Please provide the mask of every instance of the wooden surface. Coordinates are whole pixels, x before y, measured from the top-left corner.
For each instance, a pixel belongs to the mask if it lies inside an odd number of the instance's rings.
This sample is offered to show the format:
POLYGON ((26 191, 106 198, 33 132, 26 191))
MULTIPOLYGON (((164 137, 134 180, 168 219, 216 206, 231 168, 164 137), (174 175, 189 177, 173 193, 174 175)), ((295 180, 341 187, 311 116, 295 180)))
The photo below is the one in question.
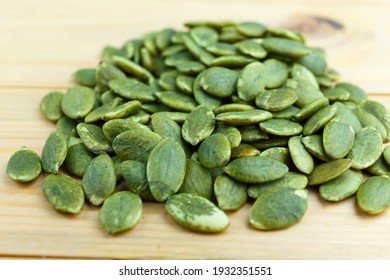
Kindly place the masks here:
POLYGON ((306 32, 309 44, 327 48, 329 64, 341 72, 343 80, 357 83, 370 93, 370 98, 383 102, 390 107, 390 78, 389 74, 390 56, 390 5, 389 1, 357 0, 310 0, 292 1, 284 0, 262 1, 205 0, 131 1, 124 0, 106 1, 0 0, 0 217, 0 258, 103 258, 126 259, 390 259, 390 212, 372 217, 358 211, 354 197, 337 204, 322 201, 314 189, 310 191, 308 212, 299 224, 286 230, 270 232, 256 231, 248 226, 249 204, 238 212, 230 213, 231 225, 224 233, 215 235, 196 234, 183 229, 172 222, 160 204, 145 203, 140 223, 132 230, 116 236, 110 236, 104 233, 98 222, 98 209, 87 205, 79 216, 67 216, 53 211, 44 198, 40 187, 43 177, 30 184, 17 184, 6 176, 5 168, 10 155, 24 145, 40 153, 46 138, 55 126, 43 118, 39 111, 39 101, 48 91, 63 90, 73 85, 69 76, 78 68, 96 66, 101 48, 106 44, 119 45, 127 39, 136 37, 148 31, 170 26, 180 28, 183 21, 199 19, 224 19, 261 21, 271 26, 282 26, 306 32))

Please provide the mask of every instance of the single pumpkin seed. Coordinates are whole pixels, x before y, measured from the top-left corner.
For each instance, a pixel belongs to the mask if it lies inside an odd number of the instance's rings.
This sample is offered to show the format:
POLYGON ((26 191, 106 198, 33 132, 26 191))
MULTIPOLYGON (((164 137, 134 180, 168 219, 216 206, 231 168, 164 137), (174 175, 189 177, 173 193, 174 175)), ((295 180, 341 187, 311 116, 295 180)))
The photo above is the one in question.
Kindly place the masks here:
POLYGON ((302 43, 283 38, 269 37, 270 38, 265 38, 262 44, 262 45, 267 51, 280 55, 288 57, 297 58, 298 58, 310 53, 310 49, 303 44, 302 43))
POLYGON ((130 119, 116 119, 105 122, 102 127, 102 130, 105 136, 112 142, 115 138, 117 136, 121 133, 128 130, 140 129, 150 131, 150 128, 140 123, 134 121, 130 119))
POLYGON ((245 125, 257 123, 267 120, 272 118, 272 114, 270 112, 263 110, 255 109, 257 110, 250 110, 235 112, 229 112, 218 114, 215 119, 224 123, 234 125, 245 125))
POLYGON ((373 176, 365 181, 359 188, 357 194, 357 198, 358 206, 365 212, 369 214, 378 214, 385 211, 390 205, 390 179, 386 177, 382 176, 373 176))
POLYGON ((349 100, 350 94, 348 91, 340 87, 339 88, 335 87, 336 88, 331 88, 324 91, 324 96, 329 99, 329 101, 333 102, 338 101, 344 101, 349 100))
POLYGON ((279 111, 283 110, 287 108, 296 102, 298 96, 295 90, 286 88, 281 88, 277 89, 267 90, 259 94, 256 98, 256 105, 261 109, 272 111, 279 111))
POLYGON ((253 106, 248 104, 232 103, 228 104, 225 104, 218 107, 213 110, 215 115, 222 114, 220 113, 233 112, 244 111, 256 109, 257 108, 253 106))
POLYGON ((124 98, 132 100, 138 100, 141 102, 153 102, 157 100, 153 90, 151 87, 135 79, 129 78, 121 78, 117 79, 110 80, 108 84, 112 91, 118 95, 124 98))
POLYGON ((332 104, 337 107, 337 108, 336 112, 334 116, 338 121, 349 124, 353 129, 355 133, 355 134, 362 129, 362 126, 360 122, 355 113, 344 104, 340 102, 336 102, 332 104))
POLYGON ((61 110, 61 105, 64 94, 61 92, 50 92, 49 94, 45 95, 42 99, 40 103, 40 109, 42 113, 49 121, 53 121, 55 122, 59 120, 63 115, 62 108, 61 110))
POLYGON ((202 47, 206 47, 215 43, 218 42, 219 35, 218 34, 215 30, 209 27, 203 26, 198 26, 190 29, 190 34, 192 38, 198 45, 202 47))
POLYGON ((272 136, 273 135, 269 136, 269 139, 263 139, 258 141, 252 142, 250 143, 255 147, 261 150, 276 147, 280 147, 287 146, 289 139, 289 137, 286 137, 272 136))
POLYGON ((189 94, 187 95, 192 95, 193 91, 193 86, 195 78, 190 76, 182 75, 178 75, 176 79, 176 86, 184 93, 189 94))
POLYGON ((328 67, 327 68, 327 63, 324 56, 325 55, 321 55, 318 50, 312 48, 310 53, 307 54, 301 57, 297 60, 297 62, 306 67, 314 74, 317 75, 321 75, 325 73, 328 67))
POLYGON ((63 163, 66 157, 67 151, 67 142, 63 134, 56 132, 52 132, 47 139, 43 147, 41 160, 42 162, 42 167, 44 171, 50 173, 57 174, 60 167, 63 163))
POLYGON ((301 141, 301 137, 297 136, 292 136, 288 141, 288 146, 293 163, 294 163, 298 170, 302 172, 302 173, 309 174, 313 171, 314 167, 314 162, 312 157, 305 148, 301 141))
POLYGON ((198 151, 198 159, 200 163, 204 166, 208 168, 213 168, 222 167, 226 165, 230 160, 231 150, 230 143, 228 139, 225 135, 217 133, 210 136, 205 139, 200 145, 198 151))
POLYGON ((213 187, 212 178, 209 170, 201 165, 195 161, 191 159, 187 159, 186 164, 186 173, 182 184, 178 192, 183 193, 191 193, 205 198, 211 200, 213 192, 213 187))
POLYGON ((323 138, 321 135, 313 134, 314 135, 309 135, 302 138, 301 141, 309 153, 310 153, 315 157, 323 161, 327 162, 333 160, 327 154, 324 148, 323 142, 323 138))
POLYGON ((266 31, 267 30, 265 26, 262 24, 256 22, 252 22, 248 21, 246 22, 242 22, 237 24, 236 27, 237 31, 243 35, 247 37, 262 37, 266 31))
POLYGON ((42 168, 41 161, 37 153, 25 147, 23 147, 11 156, 7 164, 7 174, 12 180, 20 182, 29 182, 34 180, 40 175, 42 168))
POLYGON ((255 59, 248 57, 240 55, 227 55, 225 56, 221 56, 216 58, 211 62, 211 66, 217 66, 233 68, 242 67, 246 65, 255 61, 255 59))
POLYGON ((217 97, 209 95, 208 93, 204 91, 200 84, 200 80, 202 79, 206 72, 202 70, 202 72, 198 74, 194 81, 193 86, 193 95, 195 99, 200 105, 204 105, 209 108, 211 109, 215 109, 215 108, 220 106, 222 103, 221 99, 217 97))
POLYGON ((224 124, 225 123, 218 123, 215 128, 214 133, 217 133, 222 134, 226 136, 230 143, 230 147, 233 148, 237 147, 240 143, 242 139, 241 133, 240 132, 236 127, 224 124))
POLYGON ((182 135, 185 141, 189 143, 194 146, 206 138, 211 135, 215 127, 214 113, 208 108, 204 105, 200 105, 193 109, 184 122, 182 128, 182 135))
POLYGON ((237 84, 237 91, 239 98, 245 101, 249 101, 255 99, 257 95, 258 95, 264 91, 265 85, 266 76, 264 65, 260 62, 253 62, 244 67, 241 71, 238 77, 237 84))
POLYGON ((367 112, 360 108, 357 108, 353 111, 355 115, 356 115, 360 122, 363 127, 365 127, 370 126, 375 128, 380 134, 383 140, 383 142, 387 141, 387 131, 385 127, 375 116, 368 112, 367 112))
POLYGON ((227 68, 221 67, 211 67, 204 71, 199 81, 200 86, 209 94, 218 97, 226 97, 232 95, 236 90, 236 86, 238 77, 238 73, 234 71, 227 68))
POLYGON ((244 126, 240 126, 238 127, 240 135, 241 135, 241 140, 244 142, 252 142, 257 141, 263 139, 269 139, 269 137, 266 132, 265 132, 261 130, 260 129, 258 125, 246 125, 244 126))
POLYGON ((256 156, 260 155, 260 151, 254 147, 248 144, 244 143, 240 143, 237 147, 231 149, 231 158, 233 159, 241 157, 245 157, 256 156))
POLYGON ((265 132, 269 134, 280 136, 292 136, 300 134, 302 131, 302 126, 298 123, 287 120, 281 119, 271 119, 260 123, 260 128, 265 132))
POLYGON ((103 120, 107 121, 113 119, 117 119, 127 117, 135 113, 139 110, 141 109, 142 104, 137 100, 132 100, 134 101, 129 101, 123 104, 117 106, 110 111, 105 113, 102 117, 103 120))
POLYGON ((379 176, 384 175, 389 176, 390 178, 390 167, 385 160, 383 154, 382 154, 376 162, 367 168, 365 170, 370 173, 370 174, 379 176))
POLYGON ((336 86, 336 88, 341 88, 349 92, 350 95, 349 100, 355 103, 359 103, 360 102, 368 99, 367 93, 364 90, 357 86, 353 84, 349 83, 338 83, 336 86))
POLYGON ((89 150, 95 154, 99 154, 111 152, 113 151, 110 141, 107 139, 102 130, 99 126, 91 124, 90 124, 81 123, 77 125, 77 131, 80 137, 83 141, 83 142, 88 149, 89 150))
POLYGON ((346 156, 350 151, 353 145, 355 138, 355 134, 351 126, 348 124, 336 121, 329 121, 325 126, 323 132, 323 144, 326 154, 330 157, 334 159, 340 159, 346 156))
POLYGON ((116 66, 117 66, 125 72, 133 76, 145 81, 149 81, 154 79, 153 75, 146 69, 138 64, 128 59, 118 56, 114 56, 113 55, 112 60, 116 66))
POLYGON ((297 107, 293 105, 292 105, 287 108, 283 110, 275 112, 272 112, 274 120, 275 119, 279 119, 292 120, 296 114, 298 114, 300 111, 301 110, 297 107))
POLYGON ((331 120, 335 114, 337 109, 334 105, 330 105, 323 108, 318 111, 314 114, 304 123, 303 130, 303 135, 305 136, 310 135, 315 133, 324 126, 327 122, 331 120))
POLYGON ((258 59, 262 59, 266 57, 267 55, 267 51, 262 47, 261 43, 259 43, 253 40, 242 40, 235 44, 240 52, 245 55, 258 59))
POLYGON ((329 99, 321 97, 314 100, 310 102, 301 108, 301 110, 291 119, 294 121, 300 122, 305 120, 312 116, 315 113, 321 109, 329 105, 329 99))
POLYGON ((337 177, 345 171, 349 169, 351 167, 352 163, 350 159, 339 159, 332 161, 318 165, 315 167, 309 177, 309 185, 319 185, 327 182, 337 177))
POLYGON ((274 148, 269 148, 261 152, 260 157, 266 157, 274 159, 279 161, 290 167, 291 165, 292 167, 292 162, 289 150, 287 149, 289 148, 281 147, 272 147, 274 148))
POLYGON ((74 81, 75 81, 81 85, 86 86, 93 87, 97 84, 96 77, 96 69, 92 68, 86 68, 84 69, 80 69, 74 73, 72 75, 74 81))
POLYGON ((93 153, 90 152, 83 143, 79 143, 68 147, 68 149, 64 164, 65 169, 70 173, 76 176, 82 177, 84 175, 85 171, 88 166, 90 162, 94 157, 93 153))
POLYGON ((291 70, 291 75, 294 80, 301 80, 305 81, 309 83, 316 88, 319 89, 319 86, 317 82, 316 78, 312 72, 304 66, 299 64, 300 63, 294 63, 291 70))
POLYGON ((165 105, 173 109, 184 112, 190 112, 197 106, 197 102, 195 101, 193 97, 187 95, 172 91, 165 91, 163 92, 156 92, 156 95, 160 101, 161 102, 165 105))
POLYGON ((269 58, 263 62, 265 73, 266 78, 265 81, 265 87, 268 89, 272 89, 277 88, 283 85, 283 84, 287 79, 289 74, 287 64, 277 59, 273 58, 269 58))
POLYGON ((237 53, 236 46, 226 43, 218 42, 207 46, 206 49, 208 52, 214 55, 220 56, 227 55, 236 55, 237 53))
POLYGON ((92 110, 94 106, 96 97, 95 96, 95 92, 91 89, 86 87, 79 86, 68 89, 66 93, 62 99, 61 106, 63 113, 67 116, 72 119, 77 119, 85 117, 92 110))
POLYGON ((235 211, 239 209, 246 203, 247 199, 247 188, 246 184, 237 181, 233 179, 226 175, 221 175, 216 178, 214 185, 214 191, 217 202, 218 207, 223 210, 235 211))

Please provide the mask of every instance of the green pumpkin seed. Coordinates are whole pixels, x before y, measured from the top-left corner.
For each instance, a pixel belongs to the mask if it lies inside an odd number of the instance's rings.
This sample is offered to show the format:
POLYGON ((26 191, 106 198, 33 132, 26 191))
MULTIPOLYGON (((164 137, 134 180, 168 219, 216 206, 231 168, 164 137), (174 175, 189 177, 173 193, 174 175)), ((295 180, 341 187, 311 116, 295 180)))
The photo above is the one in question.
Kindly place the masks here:
POLYGON ((390 114, 384 105, 376 101, 371 100, 367 100, 362 102, 359 104, 359 107, 375 116, 385 127, 387 131, 387 138, 389 138, 390 136, 390 114))
POLYGON ((108 113, 112 111, 122 100, 121 98, 117 97, 112 100, 98 107, 92 111, 85 117, 84 122, 89 123, 97 122, 98 121, 102 120, 103 116, 108 113))
POLYGON ((220 106, 222 102, 220 98, 215 97, 208 94, 202 88, 200 84, 200 80, 202 79, 205 74, 205 71, 202 71, 195 79, 193 85, 193 94, 195 99, 200 105, 204 105, 209 108, 213 109, 220 106))
POLYGON ((279 161, 287 165, 288 166, 292 166, 292 162, 289 150, 287 148, 283 147, 272 147, 274 148, 269 148, 263 151, 260 155, 260 157, 266 157, 274 159, 279 161))
POLYGON ((67 143, 65 137, 61 134, 57 132, 52 132, 47 139, 43 147, 41 160, 42 162, 42 167, 44 171, 50 173, 57 174, 60 167, 64 161, 66 157, 67 151, 67 143))
POLYGON ((221 56, 217 58, 216 58, 212 61, 211 66, 217 66, 233 68, 243 67, 246 65, 255 61, 255 59, 244 56, 238 55, 228 55, 224 56, 221 56))
POLYGON ((150 191, 155 199, 160 202, 166 201, 167 199, 178 191, 184 179, 186 168, 186 157, 184 152, 180 145, 169 137, 156 145, 151 152, 147 162, 147 177, 149 184, 150 191), (166 175, 170 173, 170 177, 166 175))
POLYGON ((209 66, 214 59, 214 56, 209 53, 206 51, 193 40, 189 35, 185 34, 183 34, 182 38, 184 43, 186 47, 191 53, 194 57, 198 58, 201 62, 209 66))
POLYGON ((271 188, 287 187, 300 190, 304 189, 307 185, 308 184, 308 180, 306 176, 302 174, 293 172, 287 172, 284 176, 279 179, 270 182, 262 183, 250 186, 247 191, 250 197, 255 199, 259 198, 262 194, 266 192, 271 188))
MULTIPOLYGON (((177 91, 176 83, 176 79, 177 77, 180 73, 179 72, 175 70, 170 70, 172 71, 165 71, 165 72, 161 74, 160 78, 158 81, 159 86, 165 90, 168 91, 177 91)), ((184 63, 184 61, 174 64, 177 66, 180 64, 184 63)))
POLYGON ((50 121, 58 121, 63 115, 62 108, 61 110, 61 105, 64 94, 61 92, 52 92, 43 97, 43 98, 40 103, 40 109, 43 115, 50 121))
POLYGON ((292 68, 291 70, 292 78, 295 80, 301 80, 305 81, 309 83, 313 86, 318 89, 319 87, 316 78, 312 72, 304 66, 297 63, 294 63, 292 68))
POLYGON ((350 94, 347 90, 344 89, 339 87, 340 88, 335 87, 337 88, 331 88, 324 91, 324 96, 329 99, 329 101, 333 102, 338 101, 344 101, 349 100, 350 94))
POLYGON ((189 76, 183 75, 178 75, 176 79, 176 85, 182 92, 187 94, 192 95, 193 91, 193 86, 195 78, 189 76))
POLYGON ((276 147, 280 147, 287 146, 289 139, 289 137, 283 137, 273 136, 269 136, 269 139, 263 139, 258 141, 252 142, 250 143, 255 147, 261 150, 276 147))
POLYGON ((376 162, 379 158, 381 154, 382 150, 382 139, 379 133, 376 129, 371 127, 367 127, 362 129, 357 133, 356 132, 355 141, 350 152, 348 153, 347 158, 352 159, 352 168, 360 170, 368 167, 376 162))
POLYGON ((239 128, 239 132, 241 136, 241 140, 244 142, 252 142, 257 141, 263 139, 269 139, 269 136, 264 131, 260 130, 259 126, 257 125, 247 125, 243 126, 240 126, 239 128))
POLYGON ((357 194, 357 198, 358 206, 365 212, 369 214, 378 214, 385 211, 390 205, 390 179, 386 177, 382 176, 375 176, 366 180, 359 188, 357 194))
POLYGON ((86 197, 95 207, 103 203, 105 199, 109 197, 113 192, 115 188, 116 184, 116 177, 114 164, 111 158, 106 154, 101 154, 90 161, 90 163, 84 173, 82 180, 82 186, 84 190, 86 197))
POLYGON ((182 193, 170 197, 165 206, 168 215, 176 222, 180 225, 191 230, 201 232, 212 233, 224 231, 230 224, 228 216, 211 202, 205 198, 192 194, 182 193))
POLYGON ((241 157, 245 157, 256 156, 260 155, 260 151, 254 147, 248 144, 242 143, 240 143, 238 147, 232 148, 231 153, 231 158, 233 159, 241 157))
POLYGON ((227 43, 217 42, 206 47, 206 50, 210 53, 218 56, 231 55, 237 55, 236 46, 227 43))
POLYGON ((126 191, 122 191, 116 193, 112 195, 104 201, 103 205, 99 213, 99 219, 101 224, 108 234, 112 234, 122 232, 132 228, 137 224, 141 217, 142 211, 142 202, 139 196, 130 192, 126 191))
POLYGON ((66 213, 75 214, 79 214, 84 204, 84 193, 79 182, 70 177, 66 175, 60 174, 52 174, 46 177, 42 185, 42 189, 46 199, 51 205, 55 210, 66 213))
POLYGON ((200 145, 198 151, 198 159, 200 163, 204 166, 208 168, 213 168, 222 167, 226 165, 230 160, 231 150, 230 143, 228 139, 225 135, 217 133, 210 136, 205 139, 200 145))
POLYGON ((232 95, 236 90, 236 86, 238 77, 238 73, 227 68, 221 67, 211 67, 204 71, 199 81, 200 86, 209 94, 218 97, 226 97, 232 95))
POLYGON ((188 113, 180 112, 157 112, 159 113, 155 113, 155 115, 163 115, 179 124, 183 124, 184 122, 187 118, 189 114, 188 113))
POLYGON ((239 98, 245 101, 249 101, 255 99, 257 95, 258 95, 264 91, 265 85, 266 76, 264 65, 260 62, 254 62, 249 64, 243 68, 238 77, 237 86, 237 91, 239 98))
POLYGON ((193 40, 199 45, 203 47, 206 47, 213 44, 217 42, 219 37, 218 33, 213 29, 208 27, 202 26, 197 26, 199 27, 195 27, 190 30, 190 34, 193 40))
POLYGON ((294 80, 290 79, 285 82, 287 83, 286 84, 287 88, 290 88, 296 91, 298 96, 295 105, 302 108, 303 107, 311 102, 316 99, 324 97, 322 93, 317 87, 313 85, 309 82, 304 80, 294 80))
POLYGON ((373 164, 367 168, 365 170, 370 173, 370 174, 379 176, 384 175, 389 176, 390 178, 390 167, 385 160, 383 154, 382 154, 378 160, 373 164))
POLYGON ((320 196, 324 199, 330 201, 340 201, 345 199, 351 196, 356 193, 363 180, 363 175, 359 170, 355 170, 349 169, 344 172, 340 175, 334 179, 326 183, 321 185, 319 189, 320 196))
POLYGON ((320 135, 313 134, 313 135, 306 136, 301 139, 302 144, 304 145, 308 152, 312 154, 312 155, 321 160, 327 162, 332 160, 333 159, 329 157, 325 151, 323 143, 323 137, 320 135))
POLYGON ((264 66, 266 79, 265 80, 265 87, 268 89, 272 89, 277 88, 283 85, 283 84, 287 79, 289 74, 287 64, 279 60, 272 58, 265 60, 263 63, 264 66))
POLYGON ((129 78, 121 78, 112 80, 108 83, 109 87, 118 95, 124 98, 132 100, 138 100, 141 102, 153 102, 157 100, 157 99, 152 88, 145 84, 137 80, 129 78))
POLYGON ((308 152, 303 145, 301 141, 301 137, 297 136, 292 136, 288 141, 288 146, 293 163, 294 163, 298 170, 302 172, 302 173, 309 174, 313 171, 314 167, 314 162, 312 157, 308 152))
POLYGON ((218 114, 215 119, 224 123, 234 125, 245 125, 257 123, 267 120, 272 118, 272 114, 264 110, 245 110, 247 111, 233 112, 229 112, 218 114))
POLYGON ((353 111, 350 109, 344 104, 340 102, 335 102, 333 105, 337 107, 335 117, 338 121, 349 124, 353 129, 355 133, 355 134, 362 129, 362 126, 359 120, 353 111))
POLYGON ((273 36, 287 39, 303 43, 305 42, 305 40, 304 36, 300 33, 292 31, 287 29, 281 28, 268 28, 267 31, 268 34, 273 36))
POLYGON ((11 156, 8 162, 7 167, 7 174, 12 180, 20 182, 29 182, 34 180, 40 175, 42 168, 41 161, 38 155, 34 152, 25 147, 23 147, 11 156))
POLYGON ((122 70, 111 64, 107 63, 102 63, 97 66, 96 71, 97 86, 103 91, 109 89, 108 86, 109 81, 116 79, 125 78, 126 78, 126 76, 122 70))
POLYGON ((298 123, 287 120, 281 119, 271 119, 260 123, 260 128, 265 132, 273 135, 282 136, 292 136, 300 134, 302 131, 302 126, 298 123))
POLYGON ((324 76, 316 76, 316 80, 319 86, 325 88, 331 88, 333 85, 333 81, 330 79, 324 76))
POLYGON ((310 53, 303 56, 298 59, 297 62, 306 67, 314 74, 317 75, 321 75, 325 73, 327 69, 327 63, 323 55, 322 55, 317 51, 314 48, 310 53))
POLYGON ((231 177, 241 182, 248 183, 259 183, 271 181, 278 179, 285 175, 288 171, 288 167, 284 164, 276 160, 270 158, 262 157, 241 157, 232 161, 224 168, 224 172, 228 174, 231 177))
POLYGON ((341 122, 333 121, 329 121, 325 126, 323 132, 323 144, 326 154, 330 157, 334 159, 340 159, 346 156, 350 151, 353 145, 355 138, 355 134, 351 126, 347 124, 341 122))
POLYGON ((83 141, 83 142, 88 149, 89 150, 95 154, 99 154, 111 152, 113 151, 110 141, 107 139, 102 130, 99 126, 91 124, 90 124, 81 123, 77 125, 77 131, 80 137, 83 141))
POLYGON ((215 127, 215 123, 214 116, 212 110, 203 105, 199 105, 189 114, 187 118, 184 122, 182 128, 182 135, 185 141, 186 141, 192 145, 195 146, 200 142, 206 138, 211 135, 215 127))
POLYGON ((134 121, 130 119, 113 119, 115 120, 106 121, 102 127, 102 130, 105 136, 112 142, 115 138, 117 136, 121 133, 128 130, 141 129, 145 130, 150 131, 150 128, 140 123, 134 121))
POLYGON ((70 173, 76 176, 82 177, 84 175, 85 171, 88 166, 90 162, 94 157, 94 156, 86 147, 83 143, 79 143, 68 147, 68 149, 64 164, 65 169, 70 173))
POLYGON ((349 169, 351 167, 352 163, 350 159, 339 159, 332 161, 318 165, 315 167, 309 177, 309 185, 317 185, 325 183, 337 177, 345 171, 349 169))
POLYGON ((163 104, 157 103, 145 103, 140 107, 146 112, 152 114, 160 112, 169 111, 170 109, 169 107, 163 104))
POLYGON ((135 100, 134 101, 130 101, 115 107, 110 112, 106 112, 102 117, 103 120, 107 121, 109 120, 123 118, 135 113, 136 112, 141 109, 141 105, 142 105, 139 101, 135 100))
POLYGON ((239 51, 243 54, 258 59, 262 59, 266 57, 267 55, 267 51, 263 48, 261 44, 253 40, 243 40, 237 43, 236 44, 236 45, 239 51))
POLYGON ((161 137, 156 133, 143 129, 134 129, 130 130, 127 130, 121 133, 114 139, 112 143, 113 149, 118 156, 123 160, 137 160, 142 162, 146 162, 153 148, 161 141, 161 137))
POLYGON ((280 111, 285 109, 294 104, 298 97, 296 91, 291 89, 285 88, 281 88, 277 89, 267 90, 260 94, 256 98, 256 105, 261 109, 272 111, 280 111))
POLYGON ((142 79, 140 80, 149 81, 154 79, 153 75, 147 70, 141 66, 134 62, 122 57, 118 56, 113 56, 112 59, 115 64, 121 69, 125 72, 133 76, 142 79))
POLYGON ((275 112, 272 113, 274 119, 282 119, 289 120, 293 119, 294 116, 300 112, 300 109, 297 107, 293 105, 283 110, 275 112))
POLYGON ((211 200, 213 192, 213 185, 211 175, 209 170, 201 165, 195 161, 191 159, 187 159, 186 164, 186 173, 182 184, 178 192, 183 193, 191 193, 205 198, 211 200))
POLYGON ((271 37, 269 38, 265 38, 263 41, 262 45, 267 51, 280 55, 288 57, 297 58, 301 57, 309 53, 310 53, 310 49, 301 43, 287 39, 281 38, 271 37))
POLYGON ((275 187, 269 189, 258 198, 251 209, 249 222, 254 228, 262 230, 271 230, 287 228, 297 223, 303 216, 307 210, 308 200, 308 195, 306 190, 296 190, 291 188, 281 187, 275 187))
POLYGON ((77 135, 77 128, 76 130, 77 123, 76 121, 65 116, 61 118, 60 118, 57 123, 56 126, 56 131, 64 136, 66 140, 70 138, 71 137, 76 137, 77 135))
POLYGON ((163 50, 167 48, 170 45, 171 41, 171 37, 173 36, 174 32, 175 31, 169 28, 167 28, 163 30, 157 33, 156 32, 155 41, 155 45, 156 45, 158 49, 163 50))
POLYGON ((81 69, 75 72, 72 76, 74 81, 75 81, 81 85, 85 86, 94 87, 96 84, 97 83, 96 78, 96 69, 93 69, 88 68, 84 69, 81 69))
POLYGON ((244 111, 256 109, 256 107, 252 106, 253 105, 234 103, 230 103, 232 104, 225 104, 218 107, 213 110, 215 115, 222 114, 220 113, 233 112, 244 111))
MULTIPOLYGON (((161 52, 161 56, 164 57, 170 56, 176 54, 186 50, 186 49, 184 45, 172 45, 166 48, 161 52)), ((156 53, 152 54, 155 55, 159 55, 156 53)), ((144 41, 145 45, 146 45, 146 40, 145 43, 144 41)))
POLYGON ((350 95, 349 100, 355 103, 359 103, 360 102, 368 99, 367 93, 359 87, 355 85, 348 83, 340 83, 336 85, 336 88, 341 88, 349 92, 350 95))
POLYGON ((238 32, 247 37, 262 37, 266 31, 267 30, 265 26, 256 22, 251 22, 247 21, 249 22, 242 22, 236 25, 236 28, 238 32))
POLYGON ((387 132, 385 126, 373 115, 372 114, 365 111, 360 108, 356 108, 354 111, 355 116, 356 115, 360 122, 363 127, 365 127, 370 126, 375 128, 380 134, 384 143, 387 139, 387 132))
POLYGON ((159 100, 165 105, 176 110, 184 112, 190 112, 197 106, 197 102, 190 96, 176 92, 172 91, 165 91, 163 92, 159 92, 155 93, 159 100))
POLYGON ((301 110, 291 119, 294 121, 300 122, 305 120, 321 109, 329 105, 329 99, 320 97, 310 102, 301 108, 301 110))
POLYGON ((217 202, 218 207, 223 210, 235 211, 239 209, 246 203, 247 199, 247 188, 246 184, 237 181, 225 175, 221 175, 216 178, 214 185, 214 191, 217 202))
POLYGON ((215 128, 214 133, 217 133, 222 134, 226 136, 230 143, 230 147, 233 148, 237 147, 240 143, 242 139, 240 131, 235 127, 233 126, 227 125, 222 123, 218 123, 215 128))
POLYGON ((146 175, 146 164, 142 162, 133 160, 126 160, 121 162, 121 167, 120 165, 122 175, 126 183, 130 190, 136 194, 140 194, 145 191, 144 190, 148 188, 148 183, 146 175))
POLYGON ((61 106, 63 113, 67 116, 72 119, 77 119, 85 117, 93 108, 95 103, 95 93, 92 89, 85 87, 77 86, 79 87, 74 87, 67 90, 66 94, 62 98, 61 106))
POLYGON ((303 127, 303 135, 307 136, 315 133, 324 126, 327 122, 331 120, 335 114, 337 109, 334 105, 330 105, 323 108, 318 111, 308 119, 305 123, 303 127))
POLYGON ((390 146, 386 146, 383 151, 383 156, 385 160, 387 163, 388 164, 390 165, 390 146))

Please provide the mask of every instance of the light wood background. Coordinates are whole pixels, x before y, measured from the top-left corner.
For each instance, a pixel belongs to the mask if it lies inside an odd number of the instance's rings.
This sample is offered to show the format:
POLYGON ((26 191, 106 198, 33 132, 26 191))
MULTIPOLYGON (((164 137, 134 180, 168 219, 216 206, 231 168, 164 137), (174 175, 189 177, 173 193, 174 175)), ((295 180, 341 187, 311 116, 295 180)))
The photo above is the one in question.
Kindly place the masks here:
POLYGON ((286 230, 270 232, 256 231, 248 226, 249 205, 234 213, 230 213, 231 225, 224 233, 215 235, 196 234, 181 228, 172 222, 165 212, 162 204, 145 203, 140 223, 132 230, 116 236, 110 236, 104 233, 98 222, 98 209, 87 205, 79 216, 66 216, 53 211, 44 198, 40 187, 43 177, 27 185, 14 183, 6 175, 5 168, 10 155, 24 145, 40 153, 46 138, 55 126, 44 119, 39 111, 39 100, 48 92, 54 90, 64 90, 73 84, 69 76, 78 68, 96 66, 101 48, 107 44, 120 45, 127 39, 136 37, 148 31, 168 27, 181 28, 183 21, 202 19, 256 20, 272 26, 282 26, 305 32, 309 44, 325 47, 328 51, 328 63, 341 72, 343 80, 357 83, 370 93, 371 98, 383 102, 390 107, 390 5, 389 1, 369 0, 302 0, 298 1, 280 0, 267 1, 249 0, 225 0, 221 1, 203 0, 192 1, 178 0, 157 1, 145 0, 140 1, 118 0, 105 1, 93 0, 69 0, 65 1, 49 0, 0 0, 0 241, 0 258, 103 258, 126 259, 390 259, 390 212, 372 217, 361 213, 356 206, 355 197, 337 204, 324 202, 314 190, 310 191, 309 210, 299 224, 286 230))

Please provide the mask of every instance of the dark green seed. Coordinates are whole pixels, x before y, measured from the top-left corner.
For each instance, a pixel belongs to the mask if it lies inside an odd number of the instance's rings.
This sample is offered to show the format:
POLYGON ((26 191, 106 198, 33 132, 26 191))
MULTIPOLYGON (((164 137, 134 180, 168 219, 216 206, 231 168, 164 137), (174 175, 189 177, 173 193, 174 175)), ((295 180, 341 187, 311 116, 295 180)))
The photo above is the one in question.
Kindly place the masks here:
POLYGON ((7 175, 13 180, 20 182, 29 182, 35 180, 40 174, 42 169, 40 157, 34 152, 23 146, 21 149, 12 155, 8 162, 7 167, 7 175))
POLYGON ((67 143, 64 135, 57 132, 52 132, 47 139, 43 148, 41 160, 42 160, 42 167, 44 171, 50 173, 57 174, 60 167, 64 161, 66 157, 67 151, 67 143))

